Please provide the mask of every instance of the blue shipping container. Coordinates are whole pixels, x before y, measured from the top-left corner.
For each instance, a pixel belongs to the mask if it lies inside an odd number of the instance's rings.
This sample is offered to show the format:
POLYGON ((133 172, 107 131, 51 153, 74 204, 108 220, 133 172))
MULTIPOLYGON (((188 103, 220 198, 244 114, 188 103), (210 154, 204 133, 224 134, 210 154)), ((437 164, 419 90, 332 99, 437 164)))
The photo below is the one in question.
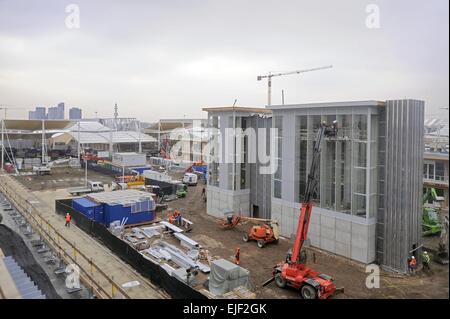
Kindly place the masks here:
POLYGON ((143 174, 143 172, 147 170, 151 170, 151 167, 147 167, 147 166, 145 167, 136 167, 130 168, 132 172, 135 172, 139 174, 139 175, 143 174))
POLYGON ((97 203, 90 200, 86 198, 78 198, 72 200, 72 208, 81 213, 87 217, 92 220, 95 220, 99 222, 103 222, 103 205, 97 203))
POLYGON ((207 170, 207 165, 203 165, 199 166, 193 165, 192 167, 193 171, 205 174, 207 170))
MULTIPOLYGON (((121 221, 124 219, 128 218, 125 224, 137 224, 147 222, 154 220, 155 216, 154 210, 149 210, 137 212, 131 212, 132 210, 131 206, 116 205, 112 205, 104 204, 104 224, 108 225, 113 222, 118 220, 121 221)), ((150 206, 154 206, 151 203, 150 206)))

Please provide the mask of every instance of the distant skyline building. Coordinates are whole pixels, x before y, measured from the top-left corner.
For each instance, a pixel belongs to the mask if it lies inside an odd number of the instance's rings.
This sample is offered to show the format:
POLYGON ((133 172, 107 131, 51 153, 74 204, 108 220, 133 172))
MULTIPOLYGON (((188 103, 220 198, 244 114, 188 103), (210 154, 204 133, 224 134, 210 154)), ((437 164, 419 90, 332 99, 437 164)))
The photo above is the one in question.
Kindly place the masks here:
POLYGON ((58 111, 57 107, 50 107, 48 108, 47 119, 57 119, 58 111))
POLYGON ((82 111, 81 109, 76 107, 73 107, 69 109, 69 119, 71 120, 82 119, 82 111))
POLYGON ((47 119, 64 119, 65 117, 65 106, 63 102, 61 102, 55 107, 50 107, 48 108, 47 119))
POLYGON ((46 113, 46 108, 44 107, 36 107, 34 111, 29 111, 29 119, 33 119, 42 120, 47 118, 46 113))
MULTIPOLYGON (((49 107, 47 113, 46 107, 35 107, 35 110, 31 111, 29 111, 28 116, 29 120, 35 119, 33 120, 55 119, 65 119, 65 106, 64 102, 60 102, 56 107, 49 107)), ((81 119, 81 109, 74 107, 75 108, 71 108, 71 113, 73 109, 74 111, 72 112, 76 112, 71 115, 71 116, 75 116, 74 119, 81 119)))

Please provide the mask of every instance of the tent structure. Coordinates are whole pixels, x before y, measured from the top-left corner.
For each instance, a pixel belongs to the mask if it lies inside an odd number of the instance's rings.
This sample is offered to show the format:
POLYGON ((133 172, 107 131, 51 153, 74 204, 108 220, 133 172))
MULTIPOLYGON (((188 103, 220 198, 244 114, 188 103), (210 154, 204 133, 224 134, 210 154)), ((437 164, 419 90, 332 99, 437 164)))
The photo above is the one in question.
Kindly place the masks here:
POLYGON ((29 135, 36 136, 40 135, 42 140, 42 154, 45 154, 45 141, 46 135, 48 131, 59 130, 63 130, 76 122, 68 120, 31 120, 9 119, 3 119, 1 122, 1 165, 0 169, 3 170, 4 166, 5 154, 5 149, 9 143, 9 136, 12 134, 16 135, 21 134, 25 134, 29 135))

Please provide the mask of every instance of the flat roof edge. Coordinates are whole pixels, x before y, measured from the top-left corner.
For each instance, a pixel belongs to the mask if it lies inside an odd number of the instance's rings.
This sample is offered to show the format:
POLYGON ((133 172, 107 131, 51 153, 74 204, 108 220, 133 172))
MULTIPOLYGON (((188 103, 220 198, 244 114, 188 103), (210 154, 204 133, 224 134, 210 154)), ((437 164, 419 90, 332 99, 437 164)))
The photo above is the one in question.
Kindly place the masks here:
POLYGON ((377 107, 386 105, 386 101, 370 100, 364 100, 360 101, 353 101, 331 102, 322 102, 306 103, 298 104, 278 105, 266 106, 267 109, 275 110, 282 109, 290 109, 307 108, 311 108, 344 107, 372 106, 377 107))
POLYGON ((266 108, 250 107, 240 107, 226 106, 224 107, 206 107, 202 108, 203 111, 210 112, 237 112, 256 113, 269 113, 273 112, 271 110, 266 108))

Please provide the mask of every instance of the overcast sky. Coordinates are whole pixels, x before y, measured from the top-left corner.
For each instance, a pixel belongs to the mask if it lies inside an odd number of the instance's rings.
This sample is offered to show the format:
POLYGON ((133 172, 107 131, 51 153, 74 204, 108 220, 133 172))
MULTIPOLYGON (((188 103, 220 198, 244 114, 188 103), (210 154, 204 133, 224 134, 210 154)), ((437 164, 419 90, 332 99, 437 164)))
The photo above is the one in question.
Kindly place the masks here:
POLYGON ((285 90, 285 103, 406 98, 425 99, 427 113, 448 116, 448 111, 440 109, 449 105, 449 33, 448 0, 386 0, 382 1, 346 0, 337 1, 231 0, 100 1, 0 0, 0 105, 25 109, 9 111, 9 117, 25 117, 34 106, 53 106, 62 101, 69 107, 80 106, 88 118, 98 111, 98 116, 112 117, 114 102, 119 104, 119 116, 136 117, 148 121, 164 118, 206 117, 201 107, 231 105, 236 98, 237 105, 264 107, 267 100, 267 82, 257 82, 255 77, 273 71, 289 71, 331 64, 333 69, 274 78, 272 104, 281 104, 281 90, 285 90), (76 3, 80 11, 80 28, 66 28, 66 5, 76 3), (379 9, 379 28, 367 28, 367 15, 366 6, 375 3, 379 9))

